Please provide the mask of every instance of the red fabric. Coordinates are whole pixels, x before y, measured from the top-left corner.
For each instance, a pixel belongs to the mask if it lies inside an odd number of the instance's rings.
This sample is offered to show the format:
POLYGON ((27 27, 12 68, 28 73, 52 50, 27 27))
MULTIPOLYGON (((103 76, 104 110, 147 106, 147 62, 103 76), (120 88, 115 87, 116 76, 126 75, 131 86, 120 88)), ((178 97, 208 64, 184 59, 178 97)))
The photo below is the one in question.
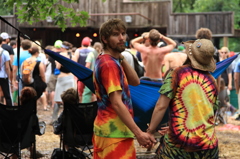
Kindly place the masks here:
POLYGON ((239 131, 240 130, 240 126, 235 125, 231 124, 225 124, 225 125, 217 129, 221 131, 228 130, 234 130, 239 131))
POLYGON ((79 97, 83 97, 82 96, 84 89, 85 85, 80 81, 77 82, 78 88, 77 86, 78 89, 79 97))

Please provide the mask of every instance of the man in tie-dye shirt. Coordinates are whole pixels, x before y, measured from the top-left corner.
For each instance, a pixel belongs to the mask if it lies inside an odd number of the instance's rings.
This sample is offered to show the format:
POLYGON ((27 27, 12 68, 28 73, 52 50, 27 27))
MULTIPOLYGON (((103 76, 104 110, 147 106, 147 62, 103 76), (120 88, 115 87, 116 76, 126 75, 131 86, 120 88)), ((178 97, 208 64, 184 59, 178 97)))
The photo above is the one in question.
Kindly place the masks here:
POLYGON ((148 148, 156 140, 148 134, 141 131, 139 127, 135 123, 133 119, 133 110, 128 83, 135 86, 140 83, 138 76, 134 70, 126 61, 120 53, 125 50, 126 32, 126 27, 122 20, 118 19, 111 19, 104 23, 103 23, 100 29, 100 39, 103 45, 103 53, 99 55, 95 62, 94 75, 94 84, 97 98, 98 108, 98 112, 94 124, 94 134, 93 138, 94 152, 94 159, 109 159, 113 158, 136 159, 136 152, 134 146, 134 135, 140 144, 148 148))

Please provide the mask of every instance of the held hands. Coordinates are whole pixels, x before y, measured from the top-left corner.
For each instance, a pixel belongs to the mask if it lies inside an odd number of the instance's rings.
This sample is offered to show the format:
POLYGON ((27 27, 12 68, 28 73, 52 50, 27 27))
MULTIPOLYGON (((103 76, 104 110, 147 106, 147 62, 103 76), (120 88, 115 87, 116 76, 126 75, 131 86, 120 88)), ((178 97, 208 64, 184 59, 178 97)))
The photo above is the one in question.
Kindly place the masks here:
POLYGON ((155 137, 154 139, 154 135, 148 134, 150 133, 142 132, 140 135, 136 136, 136 138, 139 144, 144 147, 146 148, 150 148, 151 149, 154 145, 156 142, 155 137))
POLYGON ((157 130, 159 131, 157 132, 163 136, 166 134, 169 129, 169 126, 165 126, 167 127, 161 127, 161 130, 157 130))

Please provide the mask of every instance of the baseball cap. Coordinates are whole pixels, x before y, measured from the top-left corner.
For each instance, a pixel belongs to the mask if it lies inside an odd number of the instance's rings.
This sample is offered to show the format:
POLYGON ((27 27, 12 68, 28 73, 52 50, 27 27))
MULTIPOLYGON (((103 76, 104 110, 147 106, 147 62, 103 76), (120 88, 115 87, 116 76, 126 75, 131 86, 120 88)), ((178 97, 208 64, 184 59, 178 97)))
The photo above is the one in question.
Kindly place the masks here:
POLYGON ((62 45, 62 41, 60 40, 56 40, 54 44, 54 47, 59 49, 59 47, 60 49, 62 45))
POLYGON ((2 32, 0 36, 5 40, 6 39, 10 39, 11 38, 8 33, 4 32, 2 32))
POLYGON ((91 42, 91 39, 88 37, 84 37, 82 41, 82 45, 86 46, 90 46, 91 42))
POLYGON ((178 45, 178 50, 181 51, 182 51, 186 48, 185 47, 180 45, 179 47, 178 45))

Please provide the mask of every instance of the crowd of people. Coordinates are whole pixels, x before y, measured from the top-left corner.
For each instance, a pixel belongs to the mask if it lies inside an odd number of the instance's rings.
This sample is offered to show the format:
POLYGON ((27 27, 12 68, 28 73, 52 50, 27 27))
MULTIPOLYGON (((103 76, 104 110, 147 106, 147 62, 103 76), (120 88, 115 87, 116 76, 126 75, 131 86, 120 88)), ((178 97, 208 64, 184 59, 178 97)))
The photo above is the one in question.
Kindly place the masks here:
POLYGON ((99 32, 100 41, 93 44, 89 37, 84 37, 79 48, 74 47, 69 41, 56 40, 53 45, 44 47, 55 52, 92 70, 95 94, 62 65, 44 52, 37 41, 33 42, 26 39, 21 39, 20 57, 17 56, 16 41, 10 41, 10 36, 4 32, 0 34, 0 83, 1 89, 0 102, 12 106, 25 103, 18 101, 18 96, 25 87, 35 88, 37 98, 46 112, 53 108, 52 123, 58 120, 59 108, 63 103, 62 99, 64 92, 77 90, 78 98, 71 102, 89 103, 97 100, 98 112, 94 124, 93 146, 95 159, 104 159, 117 157, 136 159, 136 153, 134 142, 135 137, 141 146, 151 149, 157 141, 154 134, 167 109, 169 109, 169 119, 168 126, 158 132, 163 135, 155 158, 218 158, 218 140, 215 133, 215 112, 222 107, 233 115, 237 112, 237 108, 233 107, 229 101, 229 93, 234 87, 239 97, 240 73, 240 61, 235 60, 216 80, 210 73, 215 71, 217 62, 222 61, 232 56, 227 46, 217 49, 212 42, 212 32, 207 28, 200 28, 196 33, 196 40, 187 41, 181 44, 177 41, 163 35, 158 30, 153 29, 130 41, 129 48, 125 46, 127 38, 127 27, 121 19, 110 19, 101 25, 99 32), (134 113, 130 94, 129 85, 136 86, 140 84, 140 79, 155 82, 163 84, 159 90, 160 96, 156 103, 148 129, 144 131, 137 126, 133 119, 134 113), (134 67, 134 58, 138 59, 139 64, 144 68, 144 75, 139 78, 134 67))

